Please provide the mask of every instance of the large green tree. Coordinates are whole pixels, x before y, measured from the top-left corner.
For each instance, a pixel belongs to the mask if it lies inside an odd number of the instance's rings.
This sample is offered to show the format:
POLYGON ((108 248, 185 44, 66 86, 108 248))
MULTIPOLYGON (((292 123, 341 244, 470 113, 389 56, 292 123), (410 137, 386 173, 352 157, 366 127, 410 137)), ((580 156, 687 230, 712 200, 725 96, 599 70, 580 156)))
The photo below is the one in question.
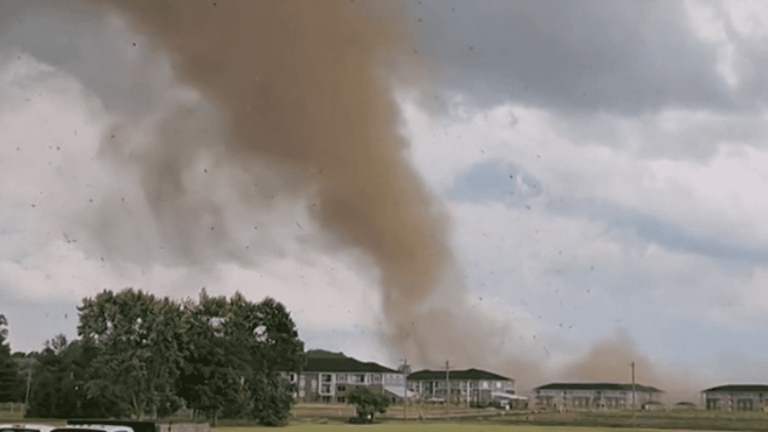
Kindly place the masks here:
POLYGON ((179 350, 179 329, 182 318, 182 311, 179 304, 166 298, 158 299, 154 295, 131 289, 126 289, 116 294, 107 289, 92 299, 87 297, 78 308, 80 312, 78 331, 84 342, 97 348, 99 353, 91 364, 90 379, 84 386, 89 397, 100 397, 116 401, 118 408, 125 414, 137 418, 155 418, 173 413, 181 407, 181 401, 175 390, 181 360, 179 350))
POLYGON ((24 380, 20 373, 18 362, 12 357, 9 343, 6 341, 8 336, 7 321, 4 315, 0 314, 0 402, 21 402, 23 397, 24 389, 24 380))

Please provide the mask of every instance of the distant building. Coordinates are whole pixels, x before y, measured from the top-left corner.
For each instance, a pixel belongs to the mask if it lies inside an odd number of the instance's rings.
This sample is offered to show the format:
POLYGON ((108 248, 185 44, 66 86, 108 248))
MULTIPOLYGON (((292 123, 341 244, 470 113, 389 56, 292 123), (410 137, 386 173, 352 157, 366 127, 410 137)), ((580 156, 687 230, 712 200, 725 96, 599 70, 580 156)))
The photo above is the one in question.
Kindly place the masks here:
POLYGON ((635 384, 633 389, 633 384, 605 383, 552 383, 535 388, 535 408, 568 409, 618 409, 631 408, 633 403, 633 391, 634 393, 634 403, 638 408, 658 401, 664 392, 653 387, 635 384))
POLYGON ((527 405, 527 398, 515 395, 515 383, 513 379, 478 369, 468 369, 466 370, 448 370, 424 370, 412 373, 408 377, 408 388, 424 401, 445 402, 447 397, 449 402, 470 405, 487 405, 493 403, 514 407, 521 404, 527 405))
MULTIPOLYGON (((312 350, 307 352, 307 363, 300 372, 283 372, 283 375, 296 385, 296 392, 294 396, 299 400, 305 402, 346 403, 348 394, 357 387, 366 387, 375 393, 389 395, 394 400, 402 398, 404 393, 405 375, 400 372, 372 362, 362 362, 339 353, 333 353, 322 350, 312 350)), ((409 394, 409 398, 415 395, 409 394)))
POLYGON ((746 411, 762 408, 768 403, 768 385, 756 384, 740 384, 736 385, 726 385, 715 387, 702 391, 705 401, 706 410, 724 410, 731 411, 733 410, 746 411))

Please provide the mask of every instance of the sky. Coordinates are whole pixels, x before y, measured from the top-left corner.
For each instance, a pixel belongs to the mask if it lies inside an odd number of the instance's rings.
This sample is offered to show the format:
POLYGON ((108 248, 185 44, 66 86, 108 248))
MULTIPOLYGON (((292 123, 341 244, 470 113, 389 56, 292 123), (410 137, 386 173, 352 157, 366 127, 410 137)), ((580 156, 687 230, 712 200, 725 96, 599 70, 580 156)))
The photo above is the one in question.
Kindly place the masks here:
MULTIPOLYGON (((768 64, 768 5, 760 1, 559 1, 423 0, 404 3, 414 34, 412 54, 431 67, 428 78, 405 71, 387 81, 399 111, 398 131, 409 144, 402 155, 448 211, 450 244, 472 308, 515 335, 522 356, 557 370, 587 357, 601 344, 616 342, 660 367, 695 375, 697 385, 712 386, 730 382, 767 382, 763 366, 768 357, 763 330, 768 324, 768 196, 768 88, 760 77, 768 64)), ((285 200, 259 213, 246 246, 253 260, 218 260, 206 255, 207 237, 198 238, 196 264, 176 260, 161 248, 168 227, 153 222, 137 173, 144 161, 140 139, 121 144, 138 156, 126 163, 104 148, 103 139, 130 118, 135 137, 151 131, 166 108, 201 101, 200 93, 179 80, 167 55, 149 47, 148 38, 119 17, 80 4, 66 10, 47 1, 0 0, 0 311, 8 320, 12 350, 33 352, 58 333, 76 338, 77 304, 104 289, 134 288, 179 299, 196 298, 203 287, 214 296, 241 292, 256 302, 268 295, 287 305, 307 347, 328 349, 394 367, 403 359, 380 338, 384 310, 375 266, 352 250, 313 248, 306 239, 324 231, 300 200, 285 200), (113 259, 108 222, 149 253, 129 259, 113 259), (123 204, 119 213, 103 211, 123 204)), ((214 153, 184 179, 226 210, 223 216, 232 226, 249 225, 247 203, 232 200, 226 174, 206 171, 217 159, 214 153)), ((217 133, 217 124, 208 111, 189 134, 217 133)), ((527 380, 523 371, 514 377, 526 388, 546 382, 527 380)))

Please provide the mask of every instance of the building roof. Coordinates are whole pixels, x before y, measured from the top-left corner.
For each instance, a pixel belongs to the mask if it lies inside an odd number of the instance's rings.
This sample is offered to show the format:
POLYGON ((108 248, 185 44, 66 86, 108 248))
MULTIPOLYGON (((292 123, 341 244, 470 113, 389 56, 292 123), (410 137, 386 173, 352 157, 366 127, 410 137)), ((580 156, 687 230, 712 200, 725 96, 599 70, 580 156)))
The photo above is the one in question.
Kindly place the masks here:
MULTIPOLYGON (((362 362, 356 359, 346 356, 342 353, 338 353, 322 350, 310 350, 305 353, 306 363, 300 370, 304 372, 322 372, 345 373, 386 373, 399 374, 402 373, 373 362, 362 362)), ((285 372, 296 372, 295 368, 279 367, 278 370, 285 372)))
POLYGON ((734 385, 724 385, 711 388, 702 391, 704 392, 768 392, 768 385, 762 384, 736 384, 734 385))
MULTIPOLYGON (((448 379, 463 380, 484 380, 507 381, 511 381, 511 379, 497 374, 472 368, 474 369, 460 370, 449 370, 448 379)), ((446 380, 446 370, 440 370, 434 371, 432 370, 421 370, 408 375, 408 380, 414 381, 425 380, 446 380)))
MULTIPOLYGON (((633 384, 609 383, 552 383, 535 388, 535 390, 590 390, 613 391, 633 391, 633 384)), ((662 393, 663 391, 653 387, 636 384, 634 385, 636 391, 650 393, 662 393)))
POLYGON ((338 352, 338 353, 320 349, 312 349, 314 350, 309 350, 304 354, 308 358, 349 358, 342 353, 343 352, 338 352))
POLYGON ((346 357, 344 358, 307 358, 307 362, 303 369, 304 372, 367 372, 390 373, 400 373, 395 370, 386 367, 373 362, 361 362, 353 358, 346 357))
POLYGON ((341 353, 334 353, 322 350, 311 350, 306 353, 306 363, 302 370, 305 372, 321 372, 352 373, 356 372, 381 373, 400 373, 397 371, 373 362, 362 362, 354 358, 348 357, 341 353))

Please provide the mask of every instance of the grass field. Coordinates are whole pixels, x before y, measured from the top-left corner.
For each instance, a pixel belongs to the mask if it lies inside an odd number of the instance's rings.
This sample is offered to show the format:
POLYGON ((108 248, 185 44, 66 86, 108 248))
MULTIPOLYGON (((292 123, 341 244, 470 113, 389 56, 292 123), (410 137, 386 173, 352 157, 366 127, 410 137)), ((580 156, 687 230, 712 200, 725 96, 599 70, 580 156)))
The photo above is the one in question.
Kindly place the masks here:
MULTIPOLYGON (((495 424, 487 424, 433 423, 411 422, 409 423, 391 423, 371 425, 348 425, 330 424, 326 425, 308 424, 294 424, 278 430, 288 432, 328 432, 338 430, 342 430, 350 432, 358 431, 377 432, 565 432, 569 431, 588 432, 604 432, 611 428, 594 428, 570 426, 514 426, 495 424)), ((214 432, 264 432, 264 428, 256 427, 222 427, 214 429, 214 432)), ((621 429, 627 432, 645 432, 654 431, 654 429, 621 429)))
MULTIPOLYGON (((339 430, 350 432, 360 431, 365 432, 567 432, 571 431, 582 432, 604 432, 614 430, 615 428, 569 426, 535 426, 491 424, 432 423, 411 422, 397 424, 393 423, 370 425, 339 425, 294 424, 278 430, 288 432, 329 432, 339 430)), ((264 428, 258 427, 223 427, 214 429, 215 432, 264 432, 264 428)), ((658 432, 660 429, 636 428, 622 428, 621 432, 658 432)))
MULTIPOLYGON (((409 420, 404 423, 402 406, 392 406, 386 414, 377 416, 377 425, 353 425, 348 423, 349 418, 354 415, 354 407, 347 405, 319 404, 300 404, 293 407, 289 427, 268 430, 290 432, 328 432, 337 430, 379 432, 563 432, 571 431, 586 432, 604 432, 619 429, 628 432, 674 430, 737 431, 768 431, 768 412, 761 411, 745 412, 717 412, 698 410, 676 411, 627 411, 559 412, 499 411, 491 409, 477 409, 453 407, 449 410, 438 406, 424 407, 420 410, 415 407, 408 408, 409 420), (450 420, 445 419, 450 414, 450 420)), ((221 419, 219 425, 212 432, 265 432, 268 428, 258 427, 253 421, 221 419)), ((42 420, 0 417, 0 423, 20 421, 31 423, 64 424, 63 420, 42 420)), ((163 419, 159 422, 185 423, 190 419, 163 419)))
MULTIPOLYGON (((409 422, 404 424, 402 406, 392 406, 386 414, 378 416, 379 425, 362 427, 389 428, 395 427, 399 430, 431 430, 440 431, 453 426, 458 430, 470 432, 476 431, 491 432, 499 430, 522 432, 546 432, 550 430, 577 430, 581 432, 620 428, 627 431, 638 430, 728 430, 738 431, 768 430, 768 412, 761 411, 743 412, 717 412, 700 410, 638 411, 606 411, 556 412, 504 411, 463 408, 426 407, 421 410, 409 408, 409 422)), ((329 426, 353 428, 360 427, 346 424, 354 412, 351 406, 327 405, 309 405, 301 404, 294 407, 291 427, 322 427, 329 426)))

